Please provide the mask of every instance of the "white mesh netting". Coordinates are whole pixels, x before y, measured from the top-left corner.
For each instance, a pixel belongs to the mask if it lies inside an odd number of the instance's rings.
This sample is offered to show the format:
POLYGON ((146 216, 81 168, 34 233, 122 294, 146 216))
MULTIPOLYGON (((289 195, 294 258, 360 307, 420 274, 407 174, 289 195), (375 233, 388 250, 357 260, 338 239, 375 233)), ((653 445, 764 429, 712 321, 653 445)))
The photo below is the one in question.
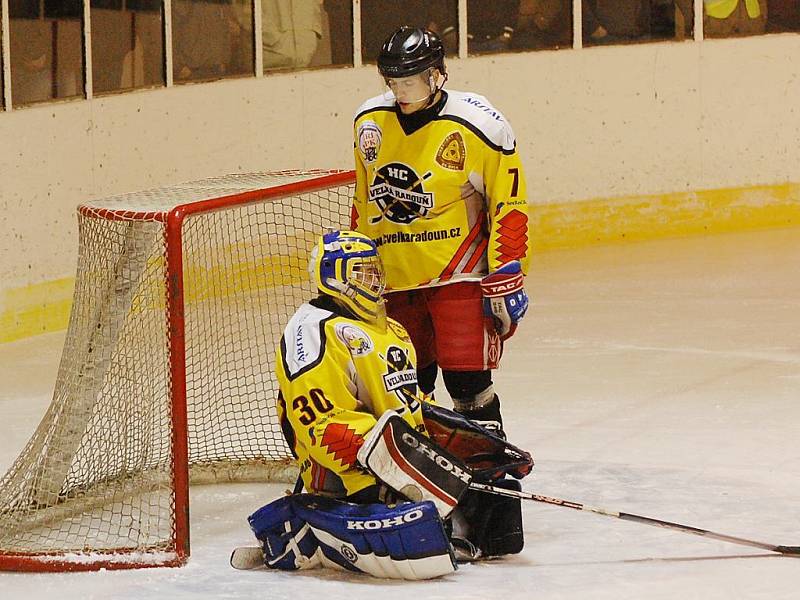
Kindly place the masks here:
POLYGON ((313 186, 326 172, 285 172, 226 176, 122 196, 83 207, 79 213, 79 258, 71 318, 51 406, 25 449, 0 482, 0 568, 4 567, 4 556, 135 551, 170 552, 176 545, 174 470, 172 402, 186 402, 187 421, 188 453, 193 481, 265 480, 286 469, 288 454, 275 415, 277 388, 273 375, 274 350, 286 322, 299 304, 313 295, 306 271, 309 248, 321 231, 347 227, 352 177, 316 191, 298 191, 284 198, 236 203, 187 216, 181 229, 186 398, 172 398, 171 336, 180 328, 179 319, 167 317, 168 286, 176 284, 167 269, 166 215, 174 206, 300 182, 313 186))

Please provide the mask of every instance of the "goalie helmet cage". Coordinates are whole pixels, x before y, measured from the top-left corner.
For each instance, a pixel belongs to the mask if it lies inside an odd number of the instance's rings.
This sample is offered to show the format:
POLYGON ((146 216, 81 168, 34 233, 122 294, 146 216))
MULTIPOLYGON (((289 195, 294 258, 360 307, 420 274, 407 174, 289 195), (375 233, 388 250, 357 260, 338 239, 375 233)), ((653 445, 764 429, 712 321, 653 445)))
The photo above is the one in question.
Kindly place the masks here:
POLYGON ((69 324, 52 401, 35 433, 0 482, 0 570, 62 571, 183 565, 189 557, 189 482, 288 480, 294 467, 278 425, 275 406, 274 348, 291 313, 314 294, 307 273, 308 253, 323 230, 347 228, 355 177, 352 171, 285 171, 219 177, 117 197, 78 208, 79 248, 75 290, 69 324))

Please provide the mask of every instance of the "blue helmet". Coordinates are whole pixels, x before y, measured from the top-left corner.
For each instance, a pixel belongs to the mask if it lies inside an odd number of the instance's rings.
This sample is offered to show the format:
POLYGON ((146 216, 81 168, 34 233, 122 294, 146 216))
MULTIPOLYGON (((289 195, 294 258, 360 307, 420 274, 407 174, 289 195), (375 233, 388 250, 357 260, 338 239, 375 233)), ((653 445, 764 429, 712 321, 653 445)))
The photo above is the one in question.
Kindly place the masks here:
POLYGON ((334 231, 322 235, 312 252, 309 267, 310 274, 319 292, 332 297, 362 320, 373 321, 385 320, 385 308, 382 296, 385 286, 384 274, 376 244, 368 237, 360 233, 351 231, 334 231))

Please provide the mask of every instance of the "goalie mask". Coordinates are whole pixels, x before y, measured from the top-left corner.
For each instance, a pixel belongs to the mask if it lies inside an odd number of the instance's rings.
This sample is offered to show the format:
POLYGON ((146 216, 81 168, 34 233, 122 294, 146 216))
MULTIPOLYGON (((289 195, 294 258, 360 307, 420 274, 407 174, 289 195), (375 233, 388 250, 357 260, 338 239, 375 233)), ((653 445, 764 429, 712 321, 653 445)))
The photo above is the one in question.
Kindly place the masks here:
POLYGON ((368 237, 356 232, 348 231, 334 231, 321 236, 311 255, 309 271, 318 291, 332 297, 362 320, 376 323, 380 326, 385 326, 385 305, 382 296, 385 286, 384 273, 375 243, 368 237))

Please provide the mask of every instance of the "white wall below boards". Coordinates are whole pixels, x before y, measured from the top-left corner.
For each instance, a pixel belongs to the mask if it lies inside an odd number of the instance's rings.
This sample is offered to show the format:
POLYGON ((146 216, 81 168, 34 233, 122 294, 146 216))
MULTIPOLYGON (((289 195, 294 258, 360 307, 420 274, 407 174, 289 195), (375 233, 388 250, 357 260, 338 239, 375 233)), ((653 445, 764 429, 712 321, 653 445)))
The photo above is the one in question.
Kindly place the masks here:
MULTIPOLYGON (((546 51, 448 60, 451 89, 470 89, 486 96, 510 119, 518 139, 534 204, 568 203, 596 199, 800 182, 800 34, 782 34, 737 39, 675 42, 546 51)), ((292 168, 352 168, 351 119, 362 99, 380 92, 383 84, 372 66, 360 68, 325 69, 142 91, 113 96, 41 105, 0 114, 0 293, 72 276, 76 259, 75 206, 86 200, 225 173, 292 168)))

